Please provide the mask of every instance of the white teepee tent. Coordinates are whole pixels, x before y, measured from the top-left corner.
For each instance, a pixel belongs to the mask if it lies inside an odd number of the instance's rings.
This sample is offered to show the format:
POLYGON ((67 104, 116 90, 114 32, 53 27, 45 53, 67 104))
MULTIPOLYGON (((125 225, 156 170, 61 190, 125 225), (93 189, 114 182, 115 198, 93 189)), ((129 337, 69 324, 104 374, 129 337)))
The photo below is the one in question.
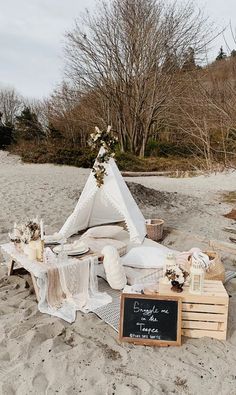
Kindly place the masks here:
MULTIPOLYGON (((61 229, 59 233, 67 238, 79 231, 93 226, 121 221, 125 220, 130 236, 130 241, 142 244, 146 234, 146 229, 145 220, 142 214, 132 196, 124 180, 119 171, 114 159, 111 158, 108 163, 104 164, 106 170, 106 174, 104 178, 104 183, 99 189, 98 187, 93 173, 91 172, 84 188, 77 204, 73 212, 69 217, 61 229)), ((103 153, 103 149, 101 149, 99 154, 103 153)))

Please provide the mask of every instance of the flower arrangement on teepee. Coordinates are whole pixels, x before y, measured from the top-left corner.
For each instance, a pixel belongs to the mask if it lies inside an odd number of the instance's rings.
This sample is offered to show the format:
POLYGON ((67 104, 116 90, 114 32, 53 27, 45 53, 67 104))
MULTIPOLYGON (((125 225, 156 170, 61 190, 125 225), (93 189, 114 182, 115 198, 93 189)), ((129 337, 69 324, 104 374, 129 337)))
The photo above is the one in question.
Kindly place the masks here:
POLYGON ((118 140, 118 138, 113 136, 111 132, 111 126, 108 126, 107 131, 102 131, 97 127, 95 127, 95 133, 92 133, 90 136, 89 144, 93 150, 98 150, 102 147, 104 148, 104 152, 99 154, 95 163, 92 170, 94 174, 98 187, 101 187, 104 183, 104 178, 106 174, 106 170, 104 164, 108 162, 110 158, 114 158, 115 154, 114 150, 118 140))

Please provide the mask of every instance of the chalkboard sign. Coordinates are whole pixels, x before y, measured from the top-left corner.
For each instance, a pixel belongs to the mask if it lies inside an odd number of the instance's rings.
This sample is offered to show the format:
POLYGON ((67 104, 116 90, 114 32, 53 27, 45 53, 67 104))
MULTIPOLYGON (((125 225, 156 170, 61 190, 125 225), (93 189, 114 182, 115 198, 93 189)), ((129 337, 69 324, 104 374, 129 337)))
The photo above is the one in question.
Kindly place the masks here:
POLYGON ((181 309, 182 303, 180 298, 174 296, 170 296, 131 294, 121 294, 120 320, 119 337, 120 341, 132 342, 136 344, 164 346, 173 345, 177 346, 181 344, 181 309))

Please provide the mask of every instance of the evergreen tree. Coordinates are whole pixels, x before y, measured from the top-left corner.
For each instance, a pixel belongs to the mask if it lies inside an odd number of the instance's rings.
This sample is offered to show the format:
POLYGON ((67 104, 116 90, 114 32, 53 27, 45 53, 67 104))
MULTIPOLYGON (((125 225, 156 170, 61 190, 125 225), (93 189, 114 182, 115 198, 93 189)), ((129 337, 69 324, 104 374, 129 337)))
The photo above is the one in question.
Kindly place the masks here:
POLYGON ((37 116, 29 107, 25 107, 22 111, 20 115, 16 117, 15 131, 16 135, 16 139, 31 140, 35 140, 35 139, 39 140, 45 137, 42 126, 38 120, 37 116))
POLYGON ((47 128, 48 130, 49 137, 52 139, 61 139, 62 137, 62 133, 56 128, 54 126, 52 122, 49 122, 49 124, 47 128))
POLYGON ((8 146, 13 142, 13 126, 11 125, 4 125, 4 123, 2 121, 3 114, 0 111, 0 149, 4 149, 8 146))
POLYGON ((236 57, 236 51, 234 48, 231 52, 231 57, 234 57, 232 58, 236 57))
POLYGON ((220 50, 216 58, 216 61, 224 60, 227 56, 225 52, 224 53, 223 48, 221 45, 220 50))
POLYGON ((193 48, 191 47, 189 47, 184 57, 184 59, 182 67, 182 71, 191 71, 195 69, 196 69, 195 56, 195 52, 193 48))

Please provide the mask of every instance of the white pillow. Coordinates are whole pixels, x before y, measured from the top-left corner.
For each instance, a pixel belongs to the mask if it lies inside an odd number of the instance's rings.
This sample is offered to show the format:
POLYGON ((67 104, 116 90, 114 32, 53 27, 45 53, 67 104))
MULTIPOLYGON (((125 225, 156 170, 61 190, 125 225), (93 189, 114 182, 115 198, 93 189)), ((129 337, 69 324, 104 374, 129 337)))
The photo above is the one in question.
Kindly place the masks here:
POLYGON ((120 226, 114 225, 108 225, 104 226, 99 226, 88 229, 82 236, 82 238, 88 237, 97 238, 113 238, 123 230, 124 229, 120 226))
POLYGON ((136 268, 145 268, 143 269, 152 268, 158 268, 163 267, 166 256, 169 252, 173 252, 165 246, 157 247, 139 246, 141 247, 135 247, 130 250, 126 255, 121 258, 121 261, 124 266, 128 266, 136 268))

